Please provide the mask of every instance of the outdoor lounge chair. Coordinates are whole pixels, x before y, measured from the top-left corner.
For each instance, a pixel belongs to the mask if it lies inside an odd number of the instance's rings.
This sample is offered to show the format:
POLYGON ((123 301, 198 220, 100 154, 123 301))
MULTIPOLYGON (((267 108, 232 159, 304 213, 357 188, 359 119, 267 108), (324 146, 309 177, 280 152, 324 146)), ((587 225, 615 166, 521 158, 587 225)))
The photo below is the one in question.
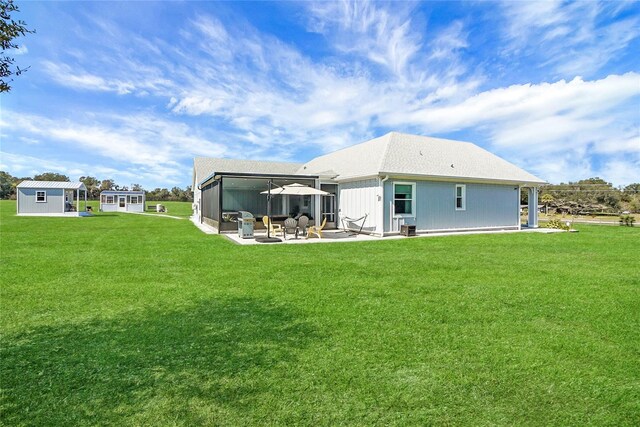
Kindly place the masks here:
POLYGON ((306 215, 302 215, 298 220, 298 227, 299 233, 300 233, 304 236, 306 235, 307 231, 307 227, 309 220, 309 219, 306 215))
POLYGON ((271 221, 267 215, 263 216, 263 223, 266 229, 267 227, 268 229, 270 234, 273 235, 277 235, 278 233, 283 234, 283 232, 282 228, 280 224, 275 224, 271 221))
POLYGON ((320 226, 312 226, 308 228, 307 233, 307 238, 312 237, 310 236, 314 234, 317 235, 321 240, 322 236, 322 230, 326 224, 327 220, 327 219, 326 215, 320 226))
POLYGON ((299 237, 298 236, 298 222, 293 218, 287 218, 284 222, 284 233, 283 237, 286 239, 286 237, 287 233, 295 235, 295 238, 299 237))

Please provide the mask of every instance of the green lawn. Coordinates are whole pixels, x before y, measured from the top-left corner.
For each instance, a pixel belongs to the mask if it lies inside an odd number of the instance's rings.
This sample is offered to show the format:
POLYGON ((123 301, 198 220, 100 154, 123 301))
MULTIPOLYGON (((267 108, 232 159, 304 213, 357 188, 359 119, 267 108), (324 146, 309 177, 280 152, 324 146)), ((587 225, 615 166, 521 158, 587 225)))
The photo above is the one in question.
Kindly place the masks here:
POLYGON ((362 243, 238 246, 222 237, 202 234, 189 221, 105 212, 89 218, 16 217, 14 202, 0 202, 1 270, 0 424, 9 425, 260 425, 592 425, 631 426, 640 424, 640 228, 577 225, 578 233, 541 234, 533 233, 412 238, 362 243))
MULTIPOLYGON (((166 213, 157 213, 159 215, 163 215, 178 216, 186 218, 190 217, 193 214, 192 205, 190 202, 184 202, 162 201, 159 202, 155 201, 147 201, 145 206, 156 206, 156 204, 161 204, 165 206, 167 211, 166 213)), ((147 210, 146 212, 157 214, 155 212, 147 210)))

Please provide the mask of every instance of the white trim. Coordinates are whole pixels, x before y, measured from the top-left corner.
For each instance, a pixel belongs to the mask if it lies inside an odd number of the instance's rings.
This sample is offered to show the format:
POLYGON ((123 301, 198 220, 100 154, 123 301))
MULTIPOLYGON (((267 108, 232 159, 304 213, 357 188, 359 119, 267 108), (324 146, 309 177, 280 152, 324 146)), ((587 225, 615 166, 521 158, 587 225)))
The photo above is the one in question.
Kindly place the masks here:
POLYGON ((400 181, 392 181, 392 192, 393 214, 393 218, 416 218, 416 182, 400 181), (399 214, 395 212, 395 200, 396 202, 395 194, 396 196, 395 189, 395 185, 409 185, 412 187, 411 204, 411 213, 407 214, 399 214))
POLYGON ((429 175, 409 174, 395 172, 379 172, 379 176, 388 175, 393 178, 404 179, 409 179, 423 181, 450 182, 477 183, 508 185, 538 186, 548 183, 545 181, 522 181, 514 180, 470 177, 429 175))
POLYGON ((454 202, 454 206, 456 211, 465 211, 466 209, 466 184, 457 184, 455 185, 454 202), (462 201, 461 205, 463 206, 459 207, 458 206, 458 198, 460 197, 461 201, 462 201), (459 196, 458 195, 458 188, 462 188, 461 196, 459 196))
POLYGON ((35 202, 38 203, 47 203, 47 191, 45 190, 36 190, 35 193, 35 202), (38 200, 38 193, 44 193, 44 200, 38 200))
MULTIPOLYGON (((417 229, 415 233, 429 234, 433 233, 456 232, 480 231, 489 230, 518 230, 517 226, 503 225, 505 226, 472 227, 462 228, 433 229, 417 229)), ((385 238, 387 236, 398 235, 401 231, 395 231, 393 232, 388 232, 384 233, 385 238)))

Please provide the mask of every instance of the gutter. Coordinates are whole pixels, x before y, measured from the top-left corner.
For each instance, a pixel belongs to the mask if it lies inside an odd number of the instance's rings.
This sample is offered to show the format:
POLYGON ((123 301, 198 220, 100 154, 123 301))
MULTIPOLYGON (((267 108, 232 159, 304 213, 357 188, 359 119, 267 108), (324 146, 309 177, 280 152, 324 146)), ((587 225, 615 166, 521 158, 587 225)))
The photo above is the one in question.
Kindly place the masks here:
POLYGON ((517 180, 509 179, 484 178, 480 177, 461 177, 441 175, 425 175, 401 173, 380 172, 381 176, 383 174, 406 179, 410 179, 430 181, 460 182, 475 183, 488 183, 510 185, 537 186, 547 184, 547 182, 542 180, 538 181, 517 180))

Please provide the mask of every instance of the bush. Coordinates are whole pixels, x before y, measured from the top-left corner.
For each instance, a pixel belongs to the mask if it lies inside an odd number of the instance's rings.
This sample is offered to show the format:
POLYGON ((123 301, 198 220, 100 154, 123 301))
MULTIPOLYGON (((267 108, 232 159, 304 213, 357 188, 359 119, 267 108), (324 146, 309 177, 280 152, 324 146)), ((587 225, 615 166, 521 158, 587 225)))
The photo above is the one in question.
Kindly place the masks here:
POLYGON ((560 229, 563 230, 568 231, 570 228, 567 224, 563 222, 558 219, 551 219, 543 226, 546 228, 560 229))
POLYGON ((620 226, 628 226, 633 227, 635 221, 635 217, 634 217, 631 215, 622 215, 619 220, 620 226))

